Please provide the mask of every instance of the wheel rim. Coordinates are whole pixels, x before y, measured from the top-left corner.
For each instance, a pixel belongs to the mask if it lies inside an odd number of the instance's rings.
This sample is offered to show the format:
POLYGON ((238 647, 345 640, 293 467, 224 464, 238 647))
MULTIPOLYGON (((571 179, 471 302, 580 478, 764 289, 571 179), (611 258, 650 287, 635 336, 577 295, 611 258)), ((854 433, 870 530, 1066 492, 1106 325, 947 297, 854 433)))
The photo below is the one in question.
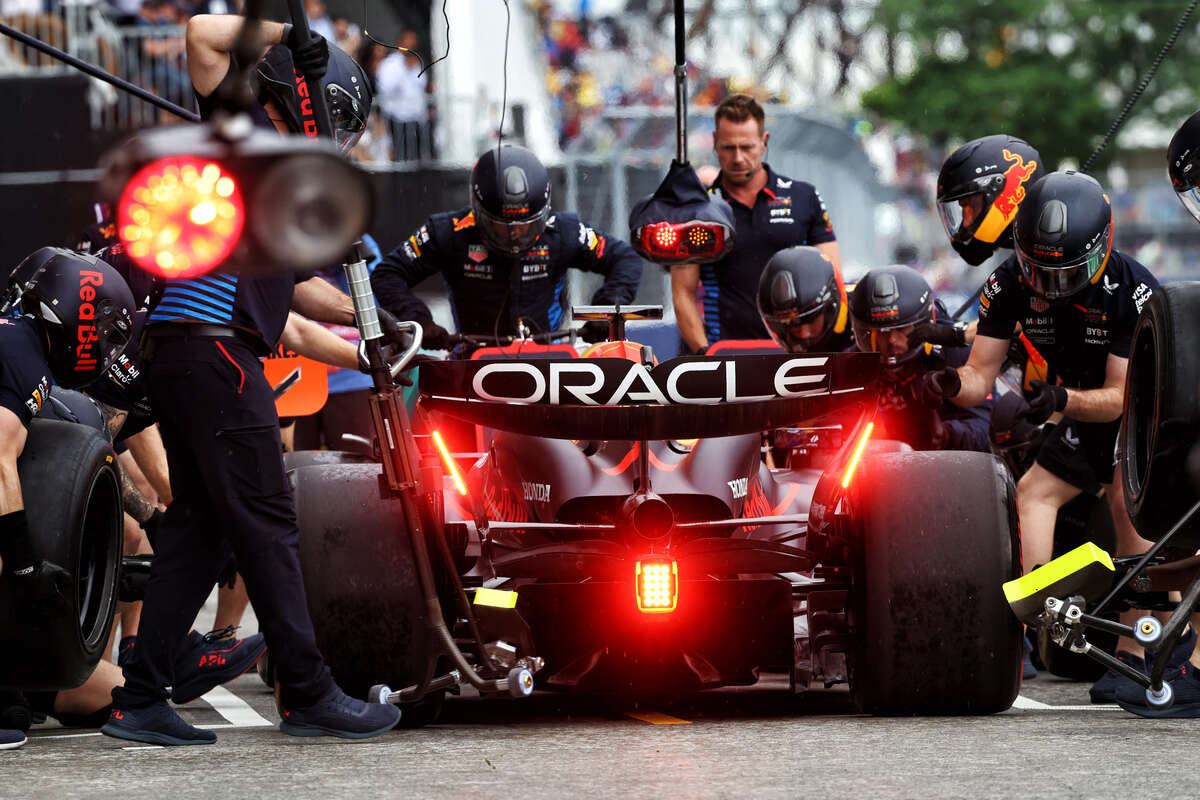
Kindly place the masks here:
POLYGON ((1147 482, 1158 428, 1157 388, 1154 369, 1158 361, 1158 349, 1153 327, 1141 324, 1135 334, 1135 338, 1129 361, 1130 374, 1129 379, 1128 407, 1126 415, 1126 481, 1132 500, 1140 499, 1147 482))
POLYGON ((105 469, 99 472, 89 491, 82 527, 76 572, 79 577, 77 593, 79 636, 86 649, 91 650, 103 644, 108 635, 117 566, 120 556, 120 535, 114 542, 113 530, 121 531, 121 509, 118 482, 112 469, 105 469))

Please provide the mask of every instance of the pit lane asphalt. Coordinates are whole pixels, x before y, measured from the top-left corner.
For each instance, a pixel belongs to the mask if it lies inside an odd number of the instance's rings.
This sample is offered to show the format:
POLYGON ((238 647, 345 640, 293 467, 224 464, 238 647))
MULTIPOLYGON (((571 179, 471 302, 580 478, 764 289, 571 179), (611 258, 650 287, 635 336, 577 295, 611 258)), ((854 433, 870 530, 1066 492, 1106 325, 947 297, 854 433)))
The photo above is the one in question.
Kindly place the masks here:
MULTIPOLYGON (((425 729, 396 731, 366 742, 285 736, 278 731, 272 693, 253 672, 179 709, 190 723, 214 727, 219 737, 215 745, 178 748, 151 747, 49 724, 36 726, 23 749, 0 752, 0 798, 220 799, 231 800, 392 797, 433 798, 793 798, 1170 798, 1195 796, 1200 767, 1199 720, 1144 720, 1112 706, 1090 706, 1086 685, 1044 675, 1025 684, 1014 709, 986 718, 871 718, 857 715, 843 687, 789 696, 785 677, 768 675, 758 686, 717 690, 681 699, 605 700, 539 692, 527 700, 450 698, 438 723, 425 729)), ((241 633, 258 629, 251 611, 241 633)), ((210 601, 199 623, 210 623, 214 609, 210 601)))

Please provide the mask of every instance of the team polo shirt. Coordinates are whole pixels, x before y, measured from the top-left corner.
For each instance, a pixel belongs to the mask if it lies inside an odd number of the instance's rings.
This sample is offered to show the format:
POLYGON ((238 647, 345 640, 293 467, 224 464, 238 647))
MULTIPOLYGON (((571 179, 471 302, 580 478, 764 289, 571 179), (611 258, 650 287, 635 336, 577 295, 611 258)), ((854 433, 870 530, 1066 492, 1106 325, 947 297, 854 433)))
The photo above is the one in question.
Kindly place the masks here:
POLYGON ((764 162, 767 182, 757 195, 753 208, 749 208, 729 196, 721 185, 721 175, 714 182, 709 192, 719 192, 733 209, 735 228, 735 243, 732 251, 719 261, 701 266, 700 274, 704 289, 704 320, 708 341, 712 343, 722 339, 766 339, 768 335, 756 307, 759 277, 768 260, 778 251, 795 246, 820 244, 836 240, 833 228, 820 195, 812 184, 778 175, 764 162))

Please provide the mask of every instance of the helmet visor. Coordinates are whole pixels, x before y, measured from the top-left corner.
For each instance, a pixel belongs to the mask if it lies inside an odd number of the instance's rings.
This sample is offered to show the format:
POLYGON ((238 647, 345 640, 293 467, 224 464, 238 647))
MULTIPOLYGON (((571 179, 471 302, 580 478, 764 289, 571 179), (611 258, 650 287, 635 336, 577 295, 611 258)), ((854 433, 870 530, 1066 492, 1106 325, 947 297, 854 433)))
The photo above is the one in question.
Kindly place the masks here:
POLYGON ((979 191, 953 199, 938 203, 939 215, 947 235, 953 240, 964 242, 970 240, 984 217, 987 205, 987 199, 983 193, 979 191))
POLYGON ((496 218, 480 207, 472 198, 472 202, 476 223, 485 242, 495 249, 514 255, 522 253, 530 248, 544 230, 550 207, 546 206, 534 216, 518 220, 504 220, 496 218))
POLYGON ((328 95, 328 104, 335 143, 342 155, 348 155, 365 131, 368 109, 362 109, 357 101, 345 90, 336 84, 331 84, 327 87, 328 95))
POLYGON ((788 312, 762 315, 764 323, 773 340, 790 352, 806 352, 818 350, 832 331, 835 321, 837 305, 832 303, 821 303, 799 312, 788 312))
POLYGON ((1177 195, 1190 215, 1200 223, 1200 188, 1193 187, 1177 192, 1177 195))
POLYGON ((1025 278, 1035 293, 1051 300, 1067 297, 1078 292, 1097 276, 1105 265, 1111 250, 1112 226, 1111 222, 1088 251, 1080 257, 1068 262, 1051 261, 1053 257, 1035 253, 1027 253, 1021 246, 1016 248, 1017 260, 1025 278))
POLYGON ((852 327, 857 347, 862 352, 872 352, 879 353, 885 365, 894 366, 915 358, 923 351, 923 344, 910 349, 908 345, 908 336, 915 326, 911 323, 889 326, 867 324, 853 318, 852 327))

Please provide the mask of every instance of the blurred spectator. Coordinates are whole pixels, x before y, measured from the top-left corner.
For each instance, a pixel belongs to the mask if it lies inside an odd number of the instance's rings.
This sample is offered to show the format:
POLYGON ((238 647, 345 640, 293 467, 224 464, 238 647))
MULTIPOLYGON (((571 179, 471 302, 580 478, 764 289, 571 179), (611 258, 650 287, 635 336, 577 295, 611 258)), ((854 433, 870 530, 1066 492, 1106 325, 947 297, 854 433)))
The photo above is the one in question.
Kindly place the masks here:
POLYGON ((177 0, 143 0, 135 24, 141 28, 140 35, 126 40, 124 77, 160 96, 179 102, 187 102, 192 93, 186 69, 183 27, 191 13, 190 7, 186 8, 177 0))
POLYGON ((332 21, 336 44, 345 52, 353 57, 359 50, 363 40, 360 27, 344 17, 334 17, 332 21))
POLYGON ((426 98, 427 77, 421 74, 421 62, 414 51, 420 44, 415 32, 408 31, 402 34, 396 43, 400 49, 389 54, 380 65, 376 78, 376 89, 380 107, 389 124, 394 160, 413 160, 433 157, 430 139, 426 98))
POLYGON ((323 36, 331 42, 337 41, 333 23, 327 13, 327 9, 324 0, 305 0, 305 12, 308 19, 310 30, 323 36))

